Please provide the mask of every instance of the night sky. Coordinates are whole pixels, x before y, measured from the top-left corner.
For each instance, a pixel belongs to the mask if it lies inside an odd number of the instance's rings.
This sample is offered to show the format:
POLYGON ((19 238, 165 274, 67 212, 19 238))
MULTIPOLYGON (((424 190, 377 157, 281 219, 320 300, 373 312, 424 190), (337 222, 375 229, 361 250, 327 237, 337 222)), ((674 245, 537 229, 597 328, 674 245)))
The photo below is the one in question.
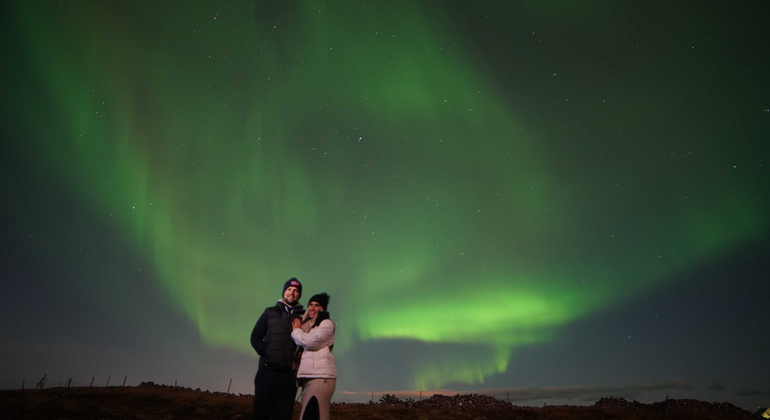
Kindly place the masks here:
POLYGON ((387 392, 406 397, 436 393, 485 393, 523 405, 590 404, 607 395, 650 402, 670 397, 729 402, 748 409, 770 404, 769 270, 770 266, 770 93, 766 2, 578 1, 241 1, 127 2, 3 1, 0 5, 2 47, 0 267, 0 389, 31 387, 47 373, 49 387, 73 380, 76 385, 153 382, 220 391, 250 393, 258 359, 248 340, 257 316, 280 297, 283 282, 294 276, 304 283, 303 305, 313 293, 328 292, 337 330, 338 400, 363 402, 387 392))

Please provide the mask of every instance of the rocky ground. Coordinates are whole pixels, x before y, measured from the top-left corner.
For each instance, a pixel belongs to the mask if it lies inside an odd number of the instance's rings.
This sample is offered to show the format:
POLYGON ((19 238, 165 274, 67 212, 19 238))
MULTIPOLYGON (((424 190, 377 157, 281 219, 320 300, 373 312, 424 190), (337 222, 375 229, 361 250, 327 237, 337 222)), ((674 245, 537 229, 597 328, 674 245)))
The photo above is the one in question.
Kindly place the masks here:
MULTIPOLYGON (((251 411, 251 396, 237 395, 146 383, 136 387, 78 388, 55 388, 44 390, 26 390, 0 391, 0 419, 140 419, 144 420, 207 419, 248 419, 251 411)), ((331 415, 333 419, 450 419, 527 419, 634 419, 709 420, 758 418, 748 412, 728 403, 710 403, 694 400, 670 400, 649 404, 612 397, 601 399, 592 406, 567 406, 521 407, 488 396, 471 394, 450 396, 437 395, 420 401, 401 401, 393 396, 386 396, 387 403, 351 404, 332 404, 331 415)), ((299 413, 299 404, 295 404, 295 419, 299 413)))

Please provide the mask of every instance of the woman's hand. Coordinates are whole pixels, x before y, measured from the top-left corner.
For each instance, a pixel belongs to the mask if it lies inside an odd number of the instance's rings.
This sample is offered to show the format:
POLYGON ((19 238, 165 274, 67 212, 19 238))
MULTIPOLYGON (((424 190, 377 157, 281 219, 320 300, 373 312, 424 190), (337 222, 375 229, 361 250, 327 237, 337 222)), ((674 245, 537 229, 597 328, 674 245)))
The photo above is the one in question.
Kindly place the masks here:
POLYGON ((301 327, 301 320, 298 318, 294 318, 292 321, 292 323, 293 329, 297 329, 301 327))

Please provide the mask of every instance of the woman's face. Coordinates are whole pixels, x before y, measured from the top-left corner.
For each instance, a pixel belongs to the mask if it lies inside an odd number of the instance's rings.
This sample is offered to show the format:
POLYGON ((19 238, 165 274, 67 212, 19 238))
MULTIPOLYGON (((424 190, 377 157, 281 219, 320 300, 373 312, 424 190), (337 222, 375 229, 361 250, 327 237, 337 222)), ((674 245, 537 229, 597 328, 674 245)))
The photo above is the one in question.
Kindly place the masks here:
POLYGON ((316 317, 319 311, 323 311, 322 307, 319 303, 315 302, 310 302, 308 305, 307 314, 308 312, 308 318, 313 319, 316 317))

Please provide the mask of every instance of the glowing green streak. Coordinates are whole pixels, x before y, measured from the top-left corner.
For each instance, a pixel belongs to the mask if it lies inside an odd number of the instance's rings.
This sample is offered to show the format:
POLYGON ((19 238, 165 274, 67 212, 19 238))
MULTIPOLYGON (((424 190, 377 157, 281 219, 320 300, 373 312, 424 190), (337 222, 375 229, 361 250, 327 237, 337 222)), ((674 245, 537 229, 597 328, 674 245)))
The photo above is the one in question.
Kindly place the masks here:
POLYGON ((434 352, 428 363, 421 363, 416 369, 414 386, 418 389, 437 389, 446 384, 460 382, 472 385, 483 383, 486 377, 505 372, 510 356, 510 348, 503 346, 479 346, 473 350, 477 357, 469 358, 461 352, 448 352, 443 354, 439 352, 434 352))

